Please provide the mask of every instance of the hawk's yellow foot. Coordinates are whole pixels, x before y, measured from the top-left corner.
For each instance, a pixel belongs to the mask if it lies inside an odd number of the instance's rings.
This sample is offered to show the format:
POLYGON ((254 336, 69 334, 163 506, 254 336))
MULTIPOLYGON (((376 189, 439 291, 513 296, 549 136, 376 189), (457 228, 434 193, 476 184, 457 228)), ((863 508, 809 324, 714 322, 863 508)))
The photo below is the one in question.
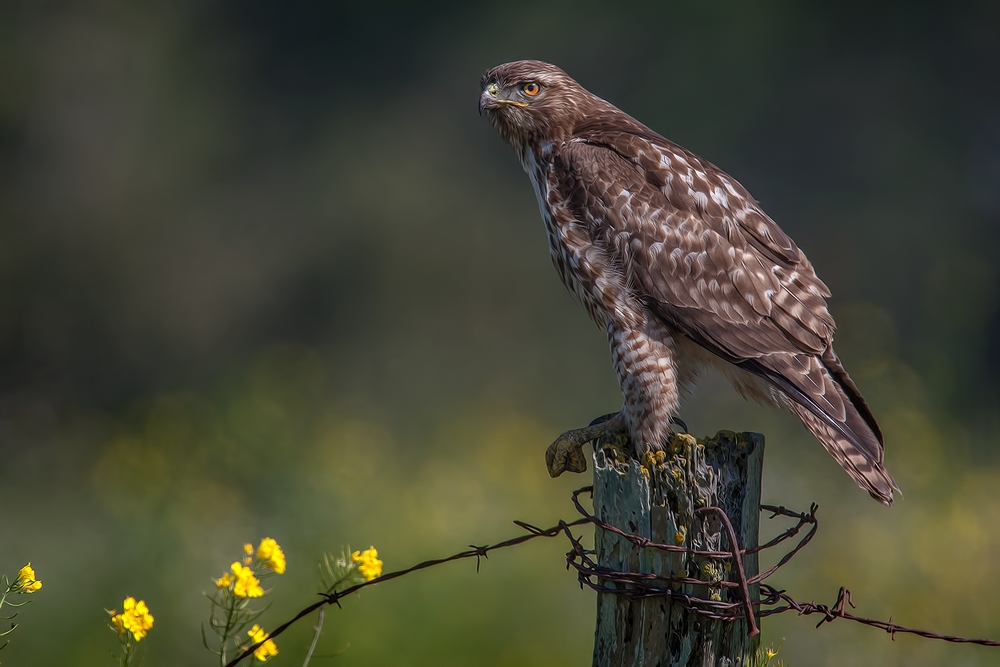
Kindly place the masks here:
POLYGON ((600 418, 587 427, 568 431, 559 436, 546 450, 545 457, 547 468, 551 477, 557 477, 566 471, 580 473, 587 471, 586 457, 583 452, 583 445, 607 437, 628 433, 624 421, 618 412, 603 418, 600 418))

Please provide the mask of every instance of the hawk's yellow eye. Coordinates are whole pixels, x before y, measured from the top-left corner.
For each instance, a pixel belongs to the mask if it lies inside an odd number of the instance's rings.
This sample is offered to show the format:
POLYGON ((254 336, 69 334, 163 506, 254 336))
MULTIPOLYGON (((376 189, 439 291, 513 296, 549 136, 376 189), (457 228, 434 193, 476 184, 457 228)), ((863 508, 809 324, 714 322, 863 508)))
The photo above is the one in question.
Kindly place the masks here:
POLYGON ((536 83, 530 82, 523 85, 523 92, 529 96, 537 95, 540 91, 540 86, 536 83))

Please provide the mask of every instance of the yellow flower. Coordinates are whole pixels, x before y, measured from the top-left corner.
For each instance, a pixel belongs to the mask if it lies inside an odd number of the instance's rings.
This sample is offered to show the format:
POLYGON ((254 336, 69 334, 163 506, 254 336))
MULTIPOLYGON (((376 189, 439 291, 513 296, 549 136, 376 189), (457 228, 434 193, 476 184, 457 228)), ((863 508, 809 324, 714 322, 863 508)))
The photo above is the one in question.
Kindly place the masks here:
POLYGON ((359 563, 358 569, 368 582, 381 575, 383 562, 377 558, 377 551, 373 545, 369 549, 362 552, 356 551, 351 554, 352 562, 359 563))
POLYGON ((234 577, 228 573, 224 573, 219 579, 215 579, 214 582, 218 590, 226 588, 234 581, 234 577))
POLYGON ((257 550, 257 559, 262 562, 267 567, 271 569, 277 574, 281 574, 285 572, 286 562, 282 549, 274 539, 266 536, 261 542, 257 550))
POLYGON ((26 593, 32 593, 42 588, 42 583, 35 578, 35 573, 29 561, 19 572, 14 586, 19 589, 19 592, 26 593))
POLYGON ((123 611, 120 615, 111 611, 112 621, 119 633, 130 631, 137 642, 145 637, 153 625, 154 619, 143 600, 137 601, 132 597, 127 597, 123 603, 123 611))
POLYGON ((231 570, 235 576, 235 583, 233 593, 238 597, 261 597, 263 594, 263 590, 258 579, 254 575, 252 569, 244 566, 238 562, 234 562, 231 566, 231 570))
POLYGON ((254 652, 255 657, 260 661, 265 661, 270 657, 277 655, 278 651, 273 640, 268 639, 269 635, 255 623, 252 628, 247 632, 254 644, 263 642, 254 652))
POLYGON ((252 544, 250 543, 245 543, 243 549, 245 554, 248 555, 252 555, 254 550, 252 544))

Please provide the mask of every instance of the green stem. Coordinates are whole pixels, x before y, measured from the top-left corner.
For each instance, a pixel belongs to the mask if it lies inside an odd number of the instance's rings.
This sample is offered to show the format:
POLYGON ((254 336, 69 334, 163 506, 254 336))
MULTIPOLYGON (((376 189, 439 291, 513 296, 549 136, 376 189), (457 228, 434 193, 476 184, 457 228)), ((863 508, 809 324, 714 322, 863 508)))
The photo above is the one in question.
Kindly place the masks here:
POLYGON ((128 667, 132 657, 135 648, 135 644, 132 638, 130 631, 125 630, 125 640, 123 643, 123 649, 120 662, 120 667, 128 667))
POLYGON ((4 575, 3 580, 6 584, 6 589, 3 594, 0 598, 0 609, 3 605, 5 603, 8 596, 14 588, 17 583, 20 579, 15 579, 14 583, 12 583, 8 580, 6 575, 4 575))
POLYGON ((231 603, 228 611, 226 624, 222 638, 220 653, 220 667, 224 667, 227 663, 226 656, 226 648, 229 637, 229 633, 235 625, 235 615, 236 599, 235 595, 230 595, 231 603))
POLYGON ((317 624, 314 628, 314 636, 304 660, 302 667, 307 667, 317 644, 322 630, 325 607, 320 607, 318 614, 318 620, 317 624))

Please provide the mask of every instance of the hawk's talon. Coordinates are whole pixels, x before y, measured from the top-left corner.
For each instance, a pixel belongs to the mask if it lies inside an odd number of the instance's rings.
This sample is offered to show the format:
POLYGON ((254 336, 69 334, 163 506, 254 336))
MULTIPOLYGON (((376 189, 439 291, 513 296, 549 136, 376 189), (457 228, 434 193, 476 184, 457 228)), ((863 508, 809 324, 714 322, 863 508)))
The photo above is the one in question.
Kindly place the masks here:
POLYGON ((602 438, 623 433, 625 429, 619 413, 614 413, 597 419, 588 427, 568 431, 557 438, 547 449, 545 454, 546 466, 551 477, 557 477, 566 471, 578 473, 586 472, 587 468, 586 457, 583 452, 584 445, 602 438))
POLYGON ((578 441, 565 436, 575 433, 571 431, 561 436, 549 446, 545 453, 546 465, 550 476, 554 478, 566 471, 580 473, 587 471, 586 458, 582 448, 587 441, 578 441))
POLYGON ((671 416, 669 421, 673 424, 679 427, 683 433, 690 433, 687 426, 685 422, 678 417, 671 416))

